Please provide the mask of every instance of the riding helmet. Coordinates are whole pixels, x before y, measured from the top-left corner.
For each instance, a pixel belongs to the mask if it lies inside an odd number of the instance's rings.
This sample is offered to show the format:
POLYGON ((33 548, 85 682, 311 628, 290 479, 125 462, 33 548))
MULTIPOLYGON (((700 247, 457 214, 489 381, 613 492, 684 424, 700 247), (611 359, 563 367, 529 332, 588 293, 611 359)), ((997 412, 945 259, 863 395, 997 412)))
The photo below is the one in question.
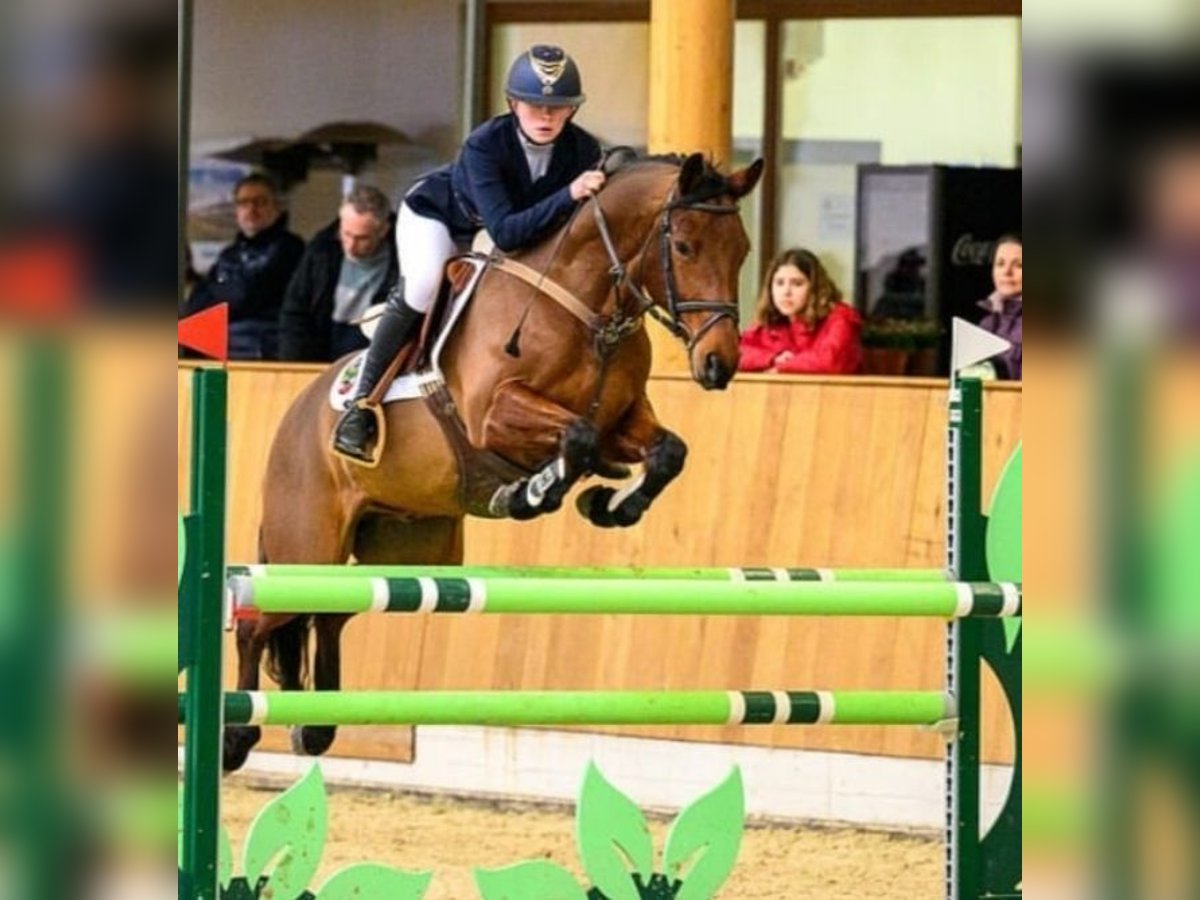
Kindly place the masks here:
POLYGON ((537 44, 517 57, 511 65, 506 82, 506 96, 511 100, 518 100, 540 106, 579 106, 584 102, 585 96, 582 91, 580 74, 577 65, 563 49, 554 45, 537 44))

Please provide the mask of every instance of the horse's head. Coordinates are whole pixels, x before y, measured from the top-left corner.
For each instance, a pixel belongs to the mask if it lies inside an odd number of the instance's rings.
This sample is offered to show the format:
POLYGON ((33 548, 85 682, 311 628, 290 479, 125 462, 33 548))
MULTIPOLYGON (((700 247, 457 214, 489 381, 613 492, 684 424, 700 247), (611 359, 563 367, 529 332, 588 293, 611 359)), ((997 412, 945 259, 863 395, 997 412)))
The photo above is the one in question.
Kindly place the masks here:
POLYGON ((639 283, 651 307, 647 310, 671 330, 687 347, 691 376, 706 389, 723 389, 736 372, 739 353, 738 308, 738 275, 750 245, 738 212, 737 201, 756 186, 764 166, 761 159, 729 176, 719 173, 697 152, 678 162, 664 175, 665 196, 661 188, 645 194, 653 203, 656 226, 643 243, 636 263, 630 267, 630 276, 639 283))

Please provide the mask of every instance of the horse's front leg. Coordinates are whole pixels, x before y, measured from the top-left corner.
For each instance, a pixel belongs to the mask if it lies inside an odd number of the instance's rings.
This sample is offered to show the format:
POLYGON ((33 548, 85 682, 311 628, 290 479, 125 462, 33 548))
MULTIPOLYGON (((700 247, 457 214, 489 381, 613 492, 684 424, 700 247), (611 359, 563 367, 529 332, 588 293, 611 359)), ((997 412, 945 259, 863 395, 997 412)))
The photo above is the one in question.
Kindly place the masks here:
POLYGON ((536 393, 523 384, 514 381, 503 384, 497 391, 484 423, 485 447, 536 470, 534 474, 503 486, 491 497, 490 510, 495 516, 526 520, 559 509, 566 494, 582 476, 596 468, 598 439, 595 427, 590 421, 536 393))
POLYGON ((637 523, 645 511, 666 486, 682 472, 687 453, 686 445, 679 436, 660 425, 647 398, 643 395, 623 418, 611 440, 613 457, 622 460, 644 460, 643 471, 627 485, 618 489, 603 485, 591 487, 580 493, 576 505, 581 514, 599 527, 630 526, 637 523))

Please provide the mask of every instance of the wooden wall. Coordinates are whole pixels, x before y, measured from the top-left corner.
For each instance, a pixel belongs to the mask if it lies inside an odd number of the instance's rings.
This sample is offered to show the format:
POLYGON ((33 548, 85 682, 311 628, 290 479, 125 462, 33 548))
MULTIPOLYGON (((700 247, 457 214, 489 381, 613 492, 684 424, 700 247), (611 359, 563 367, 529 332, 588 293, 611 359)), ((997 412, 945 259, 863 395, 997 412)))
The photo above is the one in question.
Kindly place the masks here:
MULTIPOLYGON (((571 565, 784 565, 934 567, 944 563, 945 382, 927 379, 741 377, 724 393, 705 393, 687 379, 665 376, 652 380, 650 394, 661 419, 685 438, 690 449, 686 470, 636 527, 626 530, 593 529, 568 506, 555 515, 528 523, 471 520, 465 533, 468 563, 571 565)), ((356 619, 346 629, 346 688, 598 688, 937 689, 942 685, 944 625, 923 620, 522 616, 356 619)), ((230 366, 230 561, 253 561, 261 473, 272 433, 288 402, 317 370, 310 367, 230 366)), ((915 729, 871 727, 741 729, 702 728, 623 729, 626 734, 933 758, 941 753, 938 738, 915 729)), ((1018 386, 992 385, 985 394, 985 498, 1021 434, 1022 397, 1018 386)), ((985 696, 985 759, 1011 760, 1013 743, 994 689, 985 696)), ((403 756, 405 742, 367 729, 343 731, 338 748, 349 755, 403 756)), ((179 381, 180 498, 185 504, 189 372, 181 367, 179 381)))

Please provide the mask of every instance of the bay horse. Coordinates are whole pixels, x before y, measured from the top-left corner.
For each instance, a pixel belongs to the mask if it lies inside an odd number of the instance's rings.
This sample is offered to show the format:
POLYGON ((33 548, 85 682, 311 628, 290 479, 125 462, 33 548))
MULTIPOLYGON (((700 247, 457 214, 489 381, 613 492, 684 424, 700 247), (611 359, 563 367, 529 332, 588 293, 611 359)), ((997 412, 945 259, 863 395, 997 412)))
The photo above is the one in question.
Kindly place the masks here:
MULTIPOLYGON (((750 247, 736 203, 758 183, 763 160, 727 176, 717 171, 702 156, 639 158, 613 153, 605 164, 610 176, 601 192, 581 205, 559 233, 508 261, 495 257, 479 274, 474 296, 446 340, 438 360, 444 382, 436 396, 390 404, 384 408, 386 433, 401 436, 381 447, 376 468, 353 464, 330 453, 329 438, 338 414, 327 399, 341 364, 333 365, 302 392, 286 412, 273 441, 265 474, 259 545, 260 562, 345 564, 352 554, 359 563, 458 564, 463 558, 462 525, 464 514, 525 519, 557 510, 569 489, 583 476, 628 474, 625 464, 642 464, 641 474, 619 490, 605 485, 590 487, 577 498, 578 510, 598 527, 631 526, 684 466, 685 442, 658 422, 645 391, 652 358, 643 318, 653 314, 686 344, 692 378, 706 389, 724 389, 738 362, 737 276, 750 247)), ((257 690, 261 657, 268 650, 267 671, 286 691, 304 689, 309 627, 318 635, 311 680, 318 691, 340 687, 340 635, 348 615, 263 615, 237 622, 238 690, 257 690)), ((228 726, 224 744, 225 770, 238 769, 261 734, 256 726, 228 726)), ((335 728, 306 726, 292 731, 296 752, 320 755, 334 740, 335 728)))

